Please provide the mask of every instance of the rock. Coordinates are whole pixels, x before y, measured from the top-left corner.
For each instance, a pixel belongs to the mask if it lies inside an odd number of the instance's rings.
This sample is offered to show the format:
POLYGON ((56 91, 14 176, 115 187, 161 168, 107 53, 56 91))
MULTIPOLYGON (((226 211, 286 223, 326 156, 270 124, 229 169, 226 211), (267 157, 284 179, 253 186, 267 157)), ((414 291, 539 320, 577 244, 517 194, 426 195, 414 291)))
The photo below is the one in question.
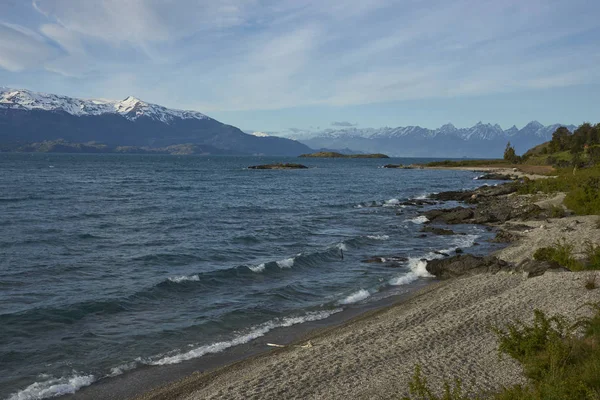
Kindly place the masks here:
POLYGON ((541 261, 529 259, 526 259, 519 264, 516 269, 517 272, 522 272, 526 274, 528 278, 540 276, 547 272, 570 272, 570 270, 553 261, 541 261))
POLYGON ((248 169, 277 169, 275 170, 284 169, 307 169, 308 167, 301 164, 289 163, 278 163, 274 164, 267 164, 263 165, 249 166, 248 169))
POLYGON ((462 254, 463 252, 464 251, 460 248, 456 248, 455 251, 456 254, 462 254))
POLYGON ((435 203, 437 202, 420 199, 412 199, 399 203, 400 205, 411 206, 415 206, 434 205, 438 203, 435 203))
POLYGON ((456 207, 451 209, 439 209, 427 211, 423 215, 428 218, 429 222, 442 222, 448 224, 458 224, 465 223, 472 218, 473 214, 473 209, 469 208, 461 207, 456 207))
POLYGON ((477 178, 477 180, 514 180, 518 178, 517 176, 505 174, 495 173, 487 173, 483 175, 482 175, 477 178))
POLYGON ((426 226, 421 229, 421 232, 426 232, 435 234, 440 235, 453 235, 457 234, 454 231, 437 227, 426 226))
POLYGON ((492 256, 482 257, 475 256, 468 254, 459 254, 448 258, 429 260, 426 267, 427 271, 438 278, 445 279, 463 276, 469 276, 484 273, 496 273, 502 271, 514 271, 515 267, 511 264, 492 256))
POLYGON ((445 192, 442 192, 429 195, 429 198, 437 200, 446 201, 465 201, 471 198, 474 193, 473 191, 449 191, 445 192))
POLYGON ((387 164, 383 166, 383 168, 387 168, 404 169, 414 169, 414 167, 410 166, 405 166, 401 164, 387 164))
POLYGON ((489 241, 496 243, 511 243, 516 241, 520 239, 521 237, 522 236, 508 231, 506 230, 499 230, 496 234, 495 238, 489 241))

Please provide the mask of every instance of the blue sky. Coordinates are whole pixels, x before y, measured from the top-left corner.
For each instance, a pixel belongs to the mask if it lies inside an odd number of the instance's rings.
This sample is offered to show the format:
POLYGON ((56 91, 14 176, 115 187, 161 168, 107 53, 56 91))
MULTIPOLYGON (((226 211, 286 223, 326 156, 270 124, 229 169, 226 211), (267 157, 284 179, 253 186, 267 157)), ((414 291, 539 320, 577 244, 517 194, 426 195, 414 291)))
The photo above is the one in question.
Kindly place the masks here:
POLYGON ((123 99, 129 95, 170 107, 197 110, 242 129, 280 132, 292 129, 323 129, 341 125, 364 127, 417 125, 434 128, 451 121, 460 128, 481 121, 501 124, 505 128, 537 119, 544 124, 594 122, 600 121, 600 2, 588 0, 329 0, 84 0, 3 0, 0 4, 0 85, 87 98, 123 99))

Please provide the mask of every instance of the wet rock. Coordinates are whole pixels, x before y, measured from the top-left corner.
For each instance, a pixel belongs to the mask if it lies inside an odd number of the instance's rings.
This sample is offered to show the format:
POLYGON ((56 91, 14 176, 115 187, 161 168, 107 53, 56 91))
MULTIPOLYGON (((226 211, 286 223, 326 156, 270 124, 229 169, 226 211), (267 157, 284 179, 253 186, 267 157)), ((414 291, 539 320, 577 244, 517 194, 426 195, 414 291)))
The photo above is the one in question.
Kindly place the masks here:
POLYGON ((432 201, 420 199, 412 199, 400 203, 400 205, 411 206, 416 206, 433 205, 438 204, 434 201, 432 201))
POLYGON ((440 222, 448 224, 456 224, 467 223, 473 216, 474 211, 470 208, 460 207, 456 207, 451 209, 440 209, 427 211, 423 215, 428 218, 429 222, 440 222))
POLYGON ((426 226, 421 229, 421 232, 434 233, 432 234, 441 235, 456 235, 457 233, 451 230, 442 228, 429 226, 426 226))
POLYGON ((517 266, 516 271, 525 273, 529 279, 530 278, 540 276, 547 272, 570 272, 570 270, 553 261, 541 261, 529 259, 523 261, 517 266))
POLYGON ((426 267, 427 271, 438 278, 445 279, 463 276, 469 276, 484 273, 496 273, 502 271, 514 271, 515 267, 511 264, 492 256, 482 257, 475 256, 468 254, 459 254, 448 258, 429 260, 426 267))
POLYGON ((463 252, 464 251, 460 248, 456 248, 455 251, 456 254, 462 254, 463 252))
POLYGON ((432 194, 429 196, 431 199, 443 201, 465 201, 471 198, 475 191, 446 191, 448 192, 443 192, 432 194))

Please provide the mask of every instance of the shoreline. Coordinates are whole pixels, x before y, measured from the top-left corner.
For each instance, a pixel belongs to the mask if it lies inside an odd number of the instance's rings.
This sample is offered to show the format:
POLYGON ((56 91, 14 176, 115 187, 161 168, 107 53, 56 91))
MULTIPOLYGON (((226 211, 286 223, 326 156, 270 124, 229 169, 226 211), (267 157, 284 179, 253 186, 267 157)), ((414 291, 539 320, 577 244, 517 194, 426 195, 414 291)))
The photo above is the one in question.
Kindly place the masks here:
MULTIPOLYGON (((600 290, 587 290, 583 288, 586 277, 593 275, 600 279, 600 271, 578 272, 548 273, 532 278, 519 273, 479 274, 434 282, 387 306, 364 312, 340 324, 309 331, 286 347, 263 352, 205 372, 195 372, 180 380, 149 391, 134 398, 138 400, 178 399, 192 400, 210 398, 234 399, 257 398, 396 398, 406 394, 415 365, 419 364, 433 388, 439 389, 444 379, 452 380, 457 377, 468 383, 476 376, 475 391, 493 391, 505 386, 526 382, 518 364, 510 358, 498 359, 496 338, 489 329, 489 325, 500 326, 517 319, 530 320, 536 308, 551 314, 562 314, 571 317, 590 314, 581 305, 588 302, 600 301, 600 290), (313 347, 301 348, 309 342, 313 347)), ((517 263, 530 256, 537 247, 550 245, 562 235, 581 245, 583 236, 600 242, 600 230, 595 225, 597 215, 538 220, 524 220, 510 245, 491 254, 503 260, 517 263)), ((512 169, 492 168, 486 169, 466 167, 432 169, 454 169, 515 174, 512 169)), ((485 224, 501 231, 514 229, 514 223, 485 224)), ((545 207, 555 205, 557 199, 547 199, 535 204, 545 207)), ((520 173, 533 179, 548 177, 520 173)))

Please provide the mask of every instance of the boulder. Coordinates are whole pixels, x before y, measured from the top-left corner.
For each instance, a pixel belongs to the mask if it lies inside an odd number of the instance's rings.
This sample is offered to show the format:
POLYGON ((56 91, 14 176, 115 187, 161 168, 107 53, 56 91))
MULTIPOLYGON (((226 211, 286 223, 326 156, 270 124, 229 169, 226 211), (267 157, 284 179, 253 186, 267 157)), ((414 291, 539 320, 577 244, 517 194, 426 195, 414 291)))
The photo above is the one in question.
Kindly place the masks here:
POLYGON ((528 259, 523 261, 517 266, 516 271, 521 272, 526 274, 528 278, 540 276, 547 272, 570 272, 570 270, 553 261, 543 261, 528 259))
POLYGON ((473 209, 469 208, 461 207, 457 207, 449 209, 442 209, 430 210, 422 214, 431 222, 440 222, 448 224, 456 224, 467 223, 467 221, 473 217, 473 209))
POLYGON ((463 276, 469 276, 484 273, 496 273, 500 271, 514 271, 514 265, 499 259, 493 256, 481 257, 468 254, 459 254, 448 258, 429 260, 427 263, 426 268, 429 273, 441 279, 453 278, 463 276))
POLYGON ((491 240, 491 242, 498 243, 511 243, 516 241, 521 238, 521 235, 520 235, 501 229, 496 234, 495 238, 491 240))

